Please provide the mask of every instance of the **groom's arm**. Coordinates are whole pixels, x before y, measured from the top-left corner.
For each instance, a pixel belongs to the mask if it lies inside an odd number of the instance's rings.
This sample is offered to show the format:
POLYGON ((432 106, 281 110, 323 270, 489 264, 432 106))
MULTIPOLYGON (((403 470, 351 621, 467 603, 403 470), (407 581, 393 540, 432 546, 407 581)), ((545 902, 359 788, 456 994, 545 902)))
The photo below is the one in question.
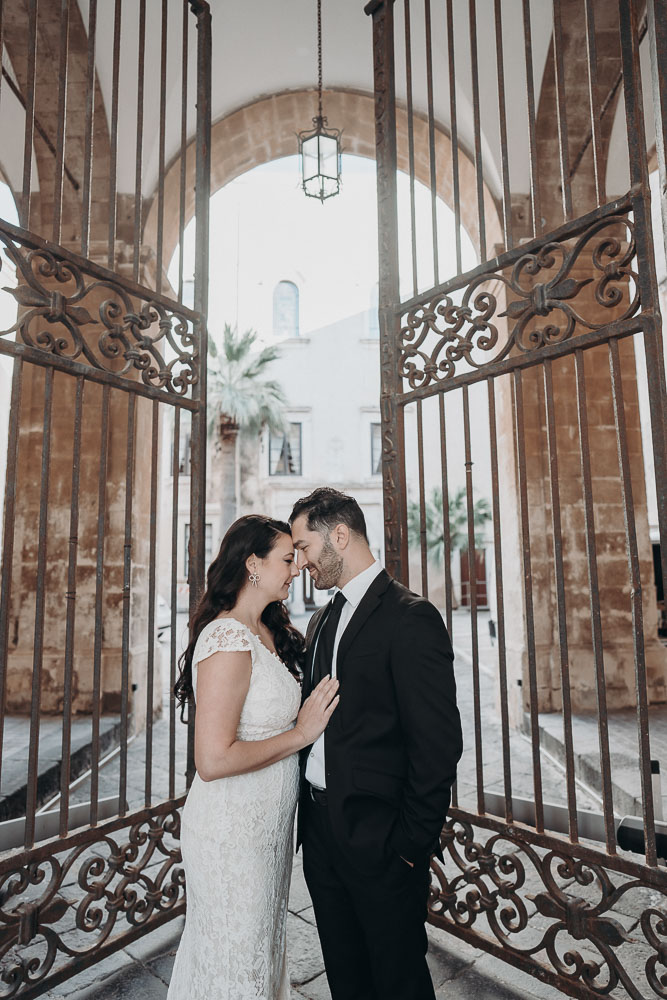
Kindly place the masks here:
POLYGON ((456 776, 456 766, 462 752, 462 738, 453 668, 453 652, 447 630, 438 611, 428 601, 419 601, 408 608, 398 624, 391 648, 391 666, 397 697, 398 707, 409 763, 400 812, 390 840, 393 849, 407 861, 412 862, 435 849, 450 802, 450 790, 456 776))

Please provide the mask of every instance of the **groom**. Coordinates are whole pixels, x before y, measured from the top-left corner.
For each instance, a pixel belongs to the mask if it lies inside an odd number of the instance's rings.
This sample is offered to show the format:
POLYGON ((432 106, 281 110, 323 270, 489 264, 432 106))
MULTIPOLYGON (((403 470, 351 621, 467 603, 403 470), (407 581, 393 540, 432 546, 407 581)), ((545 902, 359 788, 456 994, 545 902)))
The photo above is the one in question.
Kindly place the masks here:
POLYGON ((323 675, 334 673, 340 680, 340 702, 322 738, 302 752, 302 780, 296 845, 303 844, 304 875, 311 895, 333 1000, 433 1000, 435 994, 426 962, 427 940, 425 928, 430 854, 439 852, 439 834, 446 817, 462 741, 452 665, 454 656, 446 628, 436 607, 392 579, 374 558, 368 545, 364 515, 355 499, 324 486, 295 504, 290 519, 298 569, 307 568, 318 590, 338 588, 335 597, 312 617, 307 632, 308 655, 303 686, 304 699, 323 675))

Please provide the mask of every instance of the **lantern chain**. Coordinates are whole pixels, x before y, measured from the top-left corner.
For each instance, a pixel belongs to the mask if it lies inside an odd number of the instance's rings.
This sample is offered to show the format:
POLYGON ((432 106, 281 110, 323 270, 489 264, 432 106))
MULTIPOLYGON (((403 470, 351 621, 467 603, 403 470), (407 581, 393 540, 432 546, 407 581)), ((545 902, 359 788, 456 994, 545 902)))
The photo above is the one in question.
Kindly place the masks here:
POLYGON ((318 116, 321 121, 322 119, 322 41, 321 18, 321 0, 317 0, 318 37, 318 116))

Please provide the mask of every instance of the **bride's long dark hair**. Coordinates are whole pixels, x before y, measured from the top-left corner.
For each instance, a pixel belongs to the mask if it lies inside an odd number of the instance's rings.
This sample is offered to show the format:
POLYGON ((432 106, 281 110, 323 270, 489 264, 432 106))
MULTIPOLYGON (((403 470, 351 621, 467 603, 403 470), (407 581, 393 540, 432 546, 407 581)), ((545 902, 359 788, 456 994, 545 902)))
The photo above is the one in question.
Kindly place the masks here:
MULTIPOLYGON (((290 524, 262 515, 250 514, 237 519, 230 527, 223 538, 219 552, 207 571, 207 586, 190 623, 190 642, 179 661, 180 675, 173 691, 181 707, 181 720, 188 701, 193 694, 192 679, 192 663, 195 646, 202 629, 222 612, 231 610, 236 604, 238 596, 248 577, 246 561, 253 554, 259 558, 265 558, 273 548, 280 535, 291 535, 290 524)), ((264 609, 261 619, 273 635, 276 652, 294 677, 299 677, 305 658, 305 640, 301 633, 290 623, 288 613, 282 601, 273 601, 264 609)))

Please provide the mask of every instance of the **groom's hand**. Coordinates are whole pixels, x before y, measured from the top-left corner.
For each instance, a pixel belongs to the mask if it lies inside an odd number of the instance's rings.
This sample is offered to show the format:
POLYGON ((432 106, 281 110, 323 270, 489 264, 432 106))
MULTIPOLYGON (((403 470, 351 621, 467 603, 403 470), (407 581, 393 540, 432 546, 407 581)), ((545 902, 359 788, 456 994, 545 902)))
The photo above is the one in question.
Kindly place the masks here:
POLYGON ((410 861, 409 861, 401 855, 400 856, 401 860, 403 861, 412 868, 414 867, 414 863, 410 861))

